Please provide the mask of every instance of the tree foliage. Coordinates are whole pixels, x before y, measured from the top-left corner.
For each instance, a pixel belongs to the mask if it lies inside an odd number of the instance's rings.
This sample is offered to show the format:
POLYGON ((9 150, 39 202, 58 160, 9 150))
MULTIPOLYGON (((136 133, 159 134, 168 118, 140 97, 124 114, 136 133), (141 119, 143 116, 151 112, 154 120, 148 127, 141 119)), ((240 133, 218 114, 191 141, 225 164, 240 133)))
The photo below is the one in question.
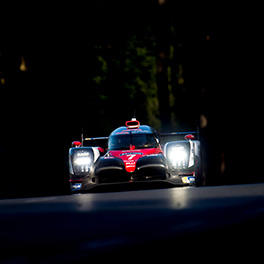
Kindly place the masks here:
POLYGON ((157 68, 157 63, 155 53, 155 41, 151 41, 145 37, 145 39, 139 38, 135 33, 126 38, 117 51, 116 46, 116 42, 110 42, 99 46, 93 45, 95 66, 94 70, 91 74, 92 84, 95 95, 99 105, 103 105, 107 110, 101 112, 102 118, 107 119, 110 115, 121 116, 125 120, 130 118, 135 114, 142 122, 147 123, 159 129, 161 124, 159 116, 159 103, 157 82, 156 78, 157 68))

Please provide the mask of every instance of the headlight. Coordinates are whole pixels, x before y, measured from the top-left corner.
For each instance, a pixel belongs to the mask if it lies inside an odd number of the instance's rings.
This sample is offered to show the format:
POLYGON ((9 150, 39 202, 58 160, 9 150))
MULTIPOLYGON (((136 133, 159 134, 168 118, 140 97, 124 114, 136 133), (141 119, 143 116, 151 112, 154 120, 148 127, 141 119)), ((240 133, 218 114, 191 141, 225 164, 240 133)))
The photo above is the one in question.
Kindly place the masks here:
POLYGON ((84 165, 82 166, 88 165, 88 167, 91 163, 91 158, 89 157, 76 157, 74 160, 74 164, 80 166, 84 165))
POLYGON ((89 152, 77 152, 73 160, 73 166, 75 173, 85 173, 89 172, 91 166, 93 162, 92 158, 89 152))
POLYGON ((185 167, 187 164, 188 154, 185 148, 181 146, 176 146, 178 147, 171 147, 168 151, 168 158, 170 162, 171 162, 173 166, 175 166, 180 167, 178 166, 185 167))

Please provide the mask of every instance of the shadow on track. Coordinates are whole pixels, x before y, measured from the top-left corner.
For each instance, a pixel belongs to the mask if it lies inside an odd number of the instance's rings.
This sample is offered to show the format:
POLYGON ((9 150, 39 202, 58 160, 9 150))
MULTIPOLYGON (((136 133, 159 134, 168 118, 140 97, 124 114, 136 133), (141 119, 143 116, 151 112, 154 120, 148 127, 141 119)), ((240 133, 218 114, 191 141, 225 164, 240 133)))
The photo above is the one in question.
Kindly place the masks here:
POLYGON ((177 185, 167 182, 159 181, 155 181, 157 182, 135 182, 129 183, 109 184, 105 184, 94 186, 94 187, 90 189, 85 191, 81 191, 81 193, 101 193, 114 192, 133 191, 142 190, 161 189, 165 189, 177 187, 182 187, 185 185, 177 185))

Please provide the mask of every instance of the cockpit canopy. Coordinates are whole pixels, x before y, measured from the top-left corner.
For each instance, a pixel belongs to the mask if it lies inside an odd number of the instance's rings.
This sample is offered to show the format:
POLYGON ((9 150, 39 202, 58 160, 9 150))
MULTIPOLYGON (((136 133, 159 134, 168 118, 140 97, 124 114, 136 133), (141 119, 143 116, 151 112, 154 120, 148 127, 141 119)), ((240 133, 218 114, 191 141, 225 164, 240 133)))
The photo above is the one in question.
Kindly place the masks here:
POLYGON ((108 145, 108 149, 111 150, 127 150, 131 149, 131 147, 134 149, 157 148, 159 145, 159 141, 155 132, 151 127, 147 126, 139 126, 138 128, 134 129, 133 129, 126 127, 121 127, 112 132, 109 138, 108 145))
POLYGON ((131 149, 132 146, 134 150, 135 149, 156 148, 158 147, 158 141, 153 134, 134 134, 130 133, 132 134, 122 135, 114 135, 110 137, 108 145, 108 149, 111 150, 126 150, 131 149))

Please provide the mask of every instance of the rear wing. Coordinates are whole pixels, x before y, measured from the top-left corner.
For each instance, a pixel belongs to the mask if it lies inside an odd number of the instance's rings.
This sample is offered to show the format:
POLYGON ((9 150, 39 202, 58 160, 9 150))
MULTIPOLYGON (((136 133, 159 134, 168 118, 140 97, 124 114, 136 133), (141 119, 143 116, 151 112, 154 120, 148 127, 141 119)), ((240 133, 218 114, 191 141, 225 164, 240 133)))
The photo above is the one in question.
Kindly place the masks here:
POLYGON ((186 136, 190 135, 194 136, 195 141, 196 140, 199 140, 199 131, 181 131, 179 132, 173 132, 163 133, 159 133, 160 140, 162 145, 163 145, 168 142, 172 141, 176 141, 185 140, 186 138, 186 136))
POLYGON ((104 149, 106 149, 108 144, 108 138, 110 137, 87 137, 82 139, 82 145, 85 146, 96 147, 100 147, 104 149))
POLYGON ((84 138, 85 141, 89 141, 100 140, 108 140, 109 137, 92 137, 90 138, 84 138))
POLYGON ((81 141, 73 141, 72 143, 72 147, 100 147, 106 149, 108 144, 108 138, 110 137, 84 137, 82 132, 81 137, 81 141))
MULTIPOLYGON (((185 137, 189 135, 193 135, 195 140, 199 140, 199 131, 180 131, 178 132, 158 133, 160 140, 161 145, 163 145, 171 141, 179 141, 187 139, 185 137)), ((97 147, 101 147, 105 149, 107 149, 108 145, 108 141, 109 137, 84 137, 82 133, 81 138, 81 142, 77 141, 73 141, 73 146, 80 146, 97 147)))

